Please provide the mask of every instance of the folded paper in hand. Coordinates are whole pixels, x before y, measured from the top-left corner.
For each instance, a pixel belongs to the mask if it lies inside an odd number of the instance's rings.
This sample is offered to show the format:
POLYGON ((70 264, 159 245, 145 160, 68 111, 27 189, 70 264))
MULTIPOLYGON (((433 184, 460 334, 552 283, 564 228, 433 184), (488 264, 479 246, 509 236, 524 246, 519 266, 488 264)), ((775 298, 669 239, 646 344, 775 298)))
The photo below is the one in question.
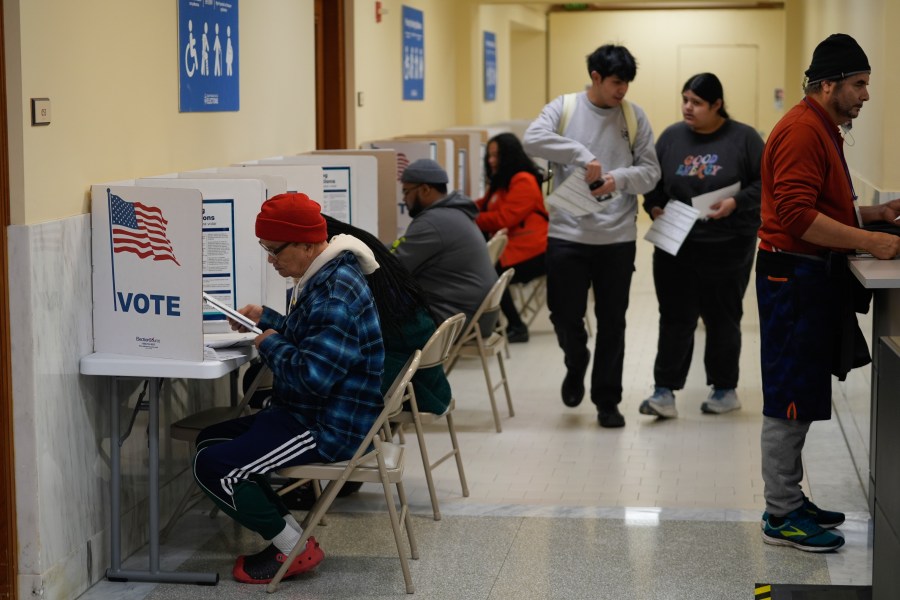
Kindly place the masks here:
POLYGON ((651 242, 658 248, 674 256, 678 253, 680 248, 699 216, 699 211, 695 208, 677 200, 670 199, 664 208, 663 214, 656 218, 645 235, 644 239, 651 242))
POLYGON ((722 200, 734 197, 740 190, 740 181, 733 184, 707 193, 692 197, 690 206, 675 199, 670 199, 664 208, 663 214, 654 220, 644 239, 651 242, 658 248, 674 256, 678 253, 681 246, 698 219, 706 219, 711 212, 711 206, 722 200))
POLYGON ((740 190, 740 182, 737 182, 732 185, 699 195, 691 198, 691 205, 699 211, 699 218, 705 220, 712 211, 711 206, 722 200, 729 198, 733 198, 740 190))
POLYGON ((586 171, 583 167, 579 167, 567 178, 546 198, 545 203, 553 208, 562 210, 574 216, 582 216, 587 214, 605 211, 622 195, 615 191, 611 196, 598 197, 594 196, 585 180, 586 171))

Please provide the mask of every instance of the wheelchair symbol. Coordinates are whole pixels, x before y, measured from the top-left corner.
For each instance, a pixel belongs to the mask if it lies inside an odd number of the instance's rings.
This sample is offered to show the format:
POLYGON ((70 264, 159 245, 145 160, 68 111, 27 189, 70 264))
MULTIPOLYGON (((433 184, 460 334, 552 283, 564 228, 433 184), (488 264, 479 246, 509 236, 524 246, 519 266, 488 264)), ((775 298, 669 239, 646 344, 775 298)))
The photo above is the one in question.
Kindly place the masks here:
POLYGON ((184 60, 186 74, 190 79, 198 68, 198 59, 196 45, 196 39, 193 35, 192 30, 192 22, 190 19, 188 23, 189 35, 189 42, 186 44, 184 60), (192 63, 188 60, 192 58, 192 63))

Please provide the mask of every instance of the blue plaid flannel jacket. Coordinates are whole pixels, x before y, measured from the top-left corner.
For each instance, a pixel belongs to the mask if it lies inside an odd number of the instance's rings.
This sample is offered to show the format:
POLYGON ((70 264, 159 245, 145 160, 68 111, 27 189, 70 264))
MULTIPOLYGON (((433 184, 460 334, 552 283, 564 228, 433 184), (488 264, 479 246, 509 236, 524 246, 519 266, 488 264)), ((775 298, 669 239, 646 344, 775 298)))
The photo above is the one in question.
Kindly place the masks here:
POLYGON ((273 403, 281 405, 291 411, 302 425, 314 435, 319 453, 325 460, 336 461, 348 459, 358 447, 383 407, 383 397, 380 392, 384 358, 384 351, 379 318, 369 286, 352 252, 345 252, 326 264, 306 283, 293 310, 285 317, 266 306, 259 322, 260 329, 275 329, 278 333, 268 336, 259 347, 260 355, 273 372, 274 386, 273 403))

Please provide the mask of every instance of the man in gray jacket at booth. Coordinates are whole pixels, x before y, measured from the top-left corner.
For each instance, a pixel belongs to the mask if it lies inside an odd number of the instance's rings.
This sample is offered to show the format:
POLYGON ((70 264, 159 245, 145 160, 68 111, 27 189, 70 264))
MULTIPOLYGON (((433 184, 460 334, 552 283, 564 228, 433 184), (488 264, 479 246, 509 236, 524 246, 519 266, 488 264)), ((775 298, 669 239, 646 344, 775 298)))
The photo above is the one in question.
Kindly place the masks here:
POLYGON ((413 220, 402 237, 393 242, 392 251, 423 288, 438 324, 447 318, 461 312, 470 320, 498 278, 491 262, 483 235, 474 222, 478 209, 470 199, 456 190, 447 194, 448 174, 435 160, 421 159, 410 164, 401 176, 403 199, 413 220))

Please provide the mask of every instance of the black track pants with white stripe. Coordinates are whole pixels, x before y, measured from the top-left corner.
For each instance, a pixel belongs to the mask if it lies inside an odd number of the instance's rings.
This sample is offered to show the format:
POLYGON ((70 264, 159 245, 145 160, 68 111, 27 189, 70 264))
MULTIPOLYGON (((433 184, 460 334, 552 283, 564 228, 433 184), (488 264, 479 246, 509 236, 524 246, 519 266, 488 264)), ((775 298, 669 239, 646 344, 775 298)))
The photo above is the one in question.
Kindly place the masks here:
POLYGON ((265 479, 266 474, 279 468, 321 461, 312 435, 288 412, 278 407, 269 407, 253 415, 232 420, 206 428, 198 436, 196 453, 193 467, 194 477, 203 490, 227 514, 245 527, 260 534, 265 539, 270 540, 280 533, 285 523, 283 517, 288 511, 265 479))

